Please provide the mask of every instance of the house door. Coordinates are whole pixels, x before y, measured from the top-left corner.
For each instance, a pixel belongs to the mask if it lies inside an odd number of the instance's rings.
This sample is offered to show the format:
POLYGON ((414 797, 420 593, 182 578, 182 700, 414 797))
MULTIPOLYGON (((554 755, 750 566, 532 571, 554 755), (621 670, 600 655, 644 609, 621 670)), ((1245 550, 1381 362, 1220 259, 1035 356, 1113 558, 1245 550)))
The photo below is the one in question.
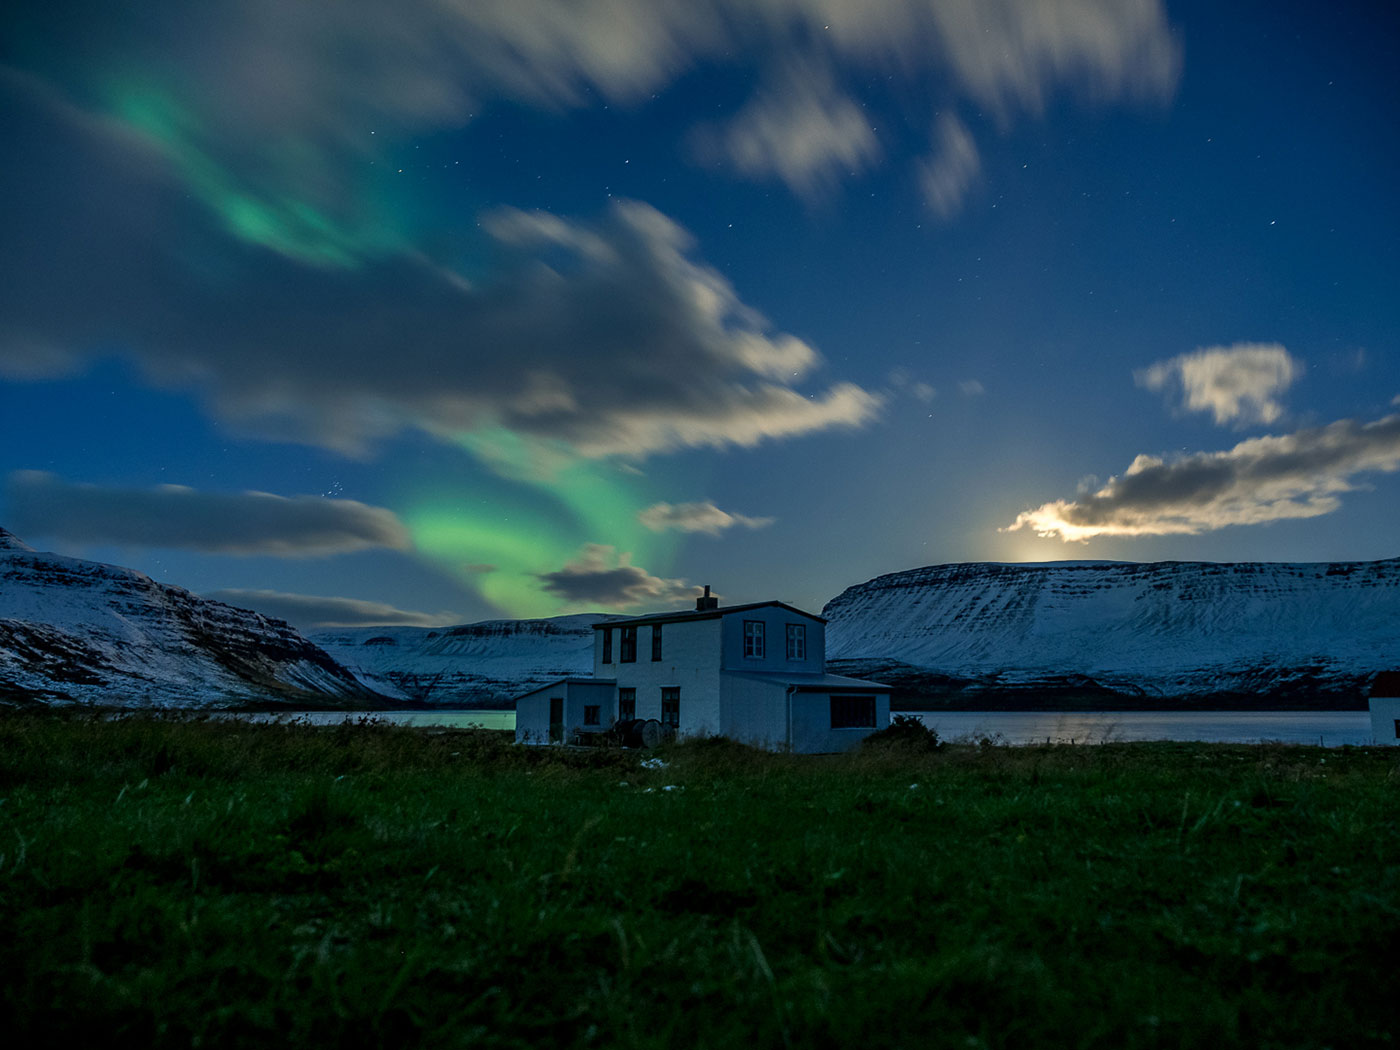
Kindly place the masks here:
POLYGON ((549 739, 551 743, 562 743, 564 736, 564 702, 562 697, 552 697, 549 702, 550 706, 549 721, 549 739))

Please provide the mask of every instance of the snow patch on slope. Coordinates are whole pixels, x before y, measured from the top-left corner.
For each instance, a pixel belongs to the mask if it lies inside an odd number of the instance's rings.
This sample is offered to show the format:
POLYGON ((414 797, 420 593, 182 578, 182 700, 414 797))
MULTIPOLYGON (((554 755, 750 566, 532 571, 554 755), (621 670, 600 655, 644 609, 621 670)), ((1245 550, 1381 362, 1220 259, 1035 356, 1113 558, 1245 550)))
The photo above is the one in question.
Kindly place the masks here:
POLYGON ((309 637, 375 689, 411 701, 442 706, 507 706, 514 697, 562 677, 591 675, 593 667, 593 624, 609 618, 602 614, 581 614, 534 620, 495 620, 446 628, 376 627, 320 631, 309 637))
POLYGON ((934 566, 886 575, 850 588, 826 605, 829 660, 905 666, 973 692, 1069 685, 1148 697, 1226 697, 1313 691, 1337 696, 1358 691, 1370 675, 1400 660, 1400 559, 1363 563, 1155 563, 1073 562, 1034 564, 965 564, 934 566))
POLYGON ((134 570, 34 550, 9 533, 0 531, 0 697, 32 702, 93 704, 108 707, 217 707, 271 700, 295 703, 364 705, 380 699, 284 622, 199 597, 183 589, 161 584, 134 570))

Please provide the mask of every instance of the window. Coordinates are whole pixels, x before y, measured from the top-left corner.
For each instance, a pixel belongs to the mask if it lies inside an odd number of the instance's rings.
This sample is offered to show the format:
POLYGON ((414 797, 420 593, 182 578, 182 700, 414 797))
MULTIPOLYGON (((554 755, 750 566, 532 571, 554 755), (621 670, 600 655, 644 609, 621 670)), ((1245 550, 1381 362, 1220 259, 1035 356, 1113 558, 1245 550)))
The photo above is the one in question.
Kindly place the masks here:
POLYGON ((874 696, 832 695, 830 699, 831 729, 849 728, 874 728, 876 721, 876 702, 874 696))
POLYGON ((788 623, 786 627, 786 659, 791 660, 805 660, 806 656, 805 637, 805 625, 788 623))
POLYGON ((612 637, 610 629, 606 628, 602 630, 602 664, 608 664, 612 663, 612 637))
POLYGON ((550 697, 549 702, 549 742, 554 743, 562 743, 564 738, 564 699, 560 697, 550 697))
POLYGON ((675 728, 679 728, 680 692, 680 687, 664 687, 661 691, 661 722, 665 725, 675 728))
POLYGON ((637 626, 621 627, 620 653, 619 661, 623 663, 636 662, 637 638, 637 626))
POLYGON ((600 705, 584 705, 584 726, 598 726, 600 723, 600 705))
POLYGON ((652 634, 651 639, 652 643, 651 658, 653 662, 658 662, 662 660, 662 624, 656 624, 652 626, 652 634))
POLYGON ((1400 719, 1395 719, 1395 735, 1397 739, 1400 739, 1400 719))
POLYGON ((743 654, 745 658, 752 658, 761 659, 765 656, 764 645, 764 623, 760 621, 744 621, 743 626, 744 647, 743 654))
POLYGON ((618 716, 620 720, 631 720, 636 718, 636 689, 623 687, 618 689, 618 702, 619 712, 618 716))

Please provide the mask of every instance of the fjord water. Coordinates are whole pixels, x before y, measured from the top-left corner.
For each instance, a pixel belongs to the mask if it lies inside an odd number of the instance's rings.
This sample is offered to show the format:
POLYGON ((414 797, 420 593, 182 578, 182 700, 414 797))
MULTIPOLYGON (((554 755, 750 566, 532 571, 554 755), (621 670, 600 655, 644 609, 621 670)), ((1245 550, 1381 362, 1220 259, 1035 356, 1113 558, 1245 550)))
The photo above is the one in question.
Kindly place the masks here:
POLYGON ((1374 743, 1369 713, 1365 711, 1128 711, 981 712, 959 711, 955 712, 913 712, 946 740, 989 737, 1011 744, 1128 742, 1133 741, 1186 741, 1242 743, 1273 741, 1324 746, 1367 745, 1374 743))
MULTIPOLYGON (((1253 743, 1268 741, 1329 746, 1373 744, 1369 714, 1365 711, 1100 711, 1003 712, 956 711, 952 712, 912 712, 947 740, 990 738, 1011 744, 1128 742, 1160 740, 1253 743)), ((494 710, 444 710, 440 711, 344 712, 312 711, 250 716, 259 720, 294 719, 317 725, 334 725, 366 718, 416 727, 515 729, 515 712, 494 710)))

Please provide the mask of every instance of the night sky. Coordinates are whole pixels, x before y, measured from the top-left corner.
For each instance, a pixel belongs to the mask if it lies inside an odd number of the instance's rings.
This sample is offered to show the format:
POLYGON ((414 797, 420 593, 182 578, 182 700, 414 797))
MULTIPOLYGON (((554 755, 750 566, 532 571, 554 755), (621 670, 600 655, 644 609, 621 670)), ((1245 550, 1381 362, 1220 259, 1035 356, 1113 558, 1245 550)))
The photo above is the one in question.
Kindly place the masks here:
POLYGON ((1400 526, 1400 15, 1391 3, 1107 0, 348 0, 154 1, 140 4, 32 2, 5 5, 0 34, 0 523, 36 547, 115 563, 310 627, 326 624, 438 624, 588 610, 644 611, 684 605, 707 582, 729 603, 777 598, 815 610, 850 583, 920 565, 973 560, 1344 560, 1395 557, 1400 526))

